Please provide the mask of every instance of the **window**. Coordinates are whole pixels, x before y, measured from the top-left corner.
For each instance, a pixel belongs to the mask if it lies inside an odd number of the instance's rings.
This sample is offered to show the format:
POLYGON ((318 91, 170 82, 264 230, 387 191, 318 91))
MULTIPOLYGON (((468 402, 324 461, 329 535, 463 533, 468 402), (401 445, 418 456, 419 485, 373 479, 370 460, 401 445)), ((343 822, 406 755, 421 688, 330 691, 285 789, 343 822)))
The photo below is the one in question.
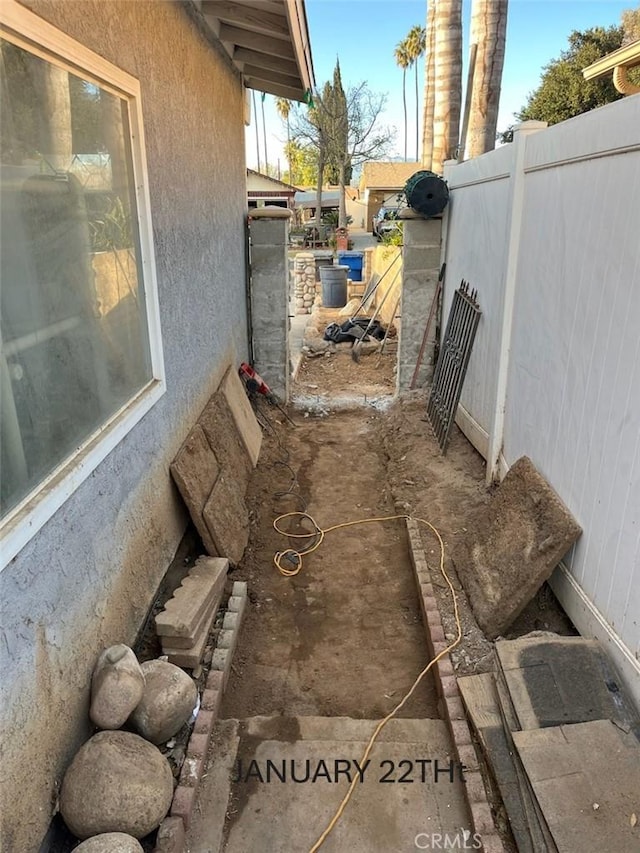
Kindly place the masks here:
POLYGON ((0 124, 0 228, 3 242, 0 264, 0 366, 2 394, 0 410, 0 510, 4 562, 8 561, 149 408, 163 391, 162 361, 147 199, 137 82, 11 2, 4 7, 0 62, 2 89, 0 124), (35 46, 29 30, 38 34, 35 46))

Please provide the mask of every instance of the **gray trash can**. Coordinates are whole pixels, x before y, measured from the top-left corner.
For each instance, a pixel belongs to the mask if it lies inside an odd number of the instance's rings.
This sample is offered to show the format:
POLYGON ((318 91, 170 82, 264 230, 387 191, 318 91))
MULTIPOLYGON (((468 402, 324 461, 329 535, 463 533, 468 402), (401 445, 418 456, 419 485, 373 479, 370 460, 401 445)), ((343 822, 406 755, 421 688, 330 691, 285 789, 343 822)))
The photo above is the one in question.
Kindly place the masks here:
POLYGON ((334 265, 320 267, 320 274, 322 286, 322 299, 323 307, 344 307, 347 302, 347 275, 349 271, 349 267, 345 265, 334 265))

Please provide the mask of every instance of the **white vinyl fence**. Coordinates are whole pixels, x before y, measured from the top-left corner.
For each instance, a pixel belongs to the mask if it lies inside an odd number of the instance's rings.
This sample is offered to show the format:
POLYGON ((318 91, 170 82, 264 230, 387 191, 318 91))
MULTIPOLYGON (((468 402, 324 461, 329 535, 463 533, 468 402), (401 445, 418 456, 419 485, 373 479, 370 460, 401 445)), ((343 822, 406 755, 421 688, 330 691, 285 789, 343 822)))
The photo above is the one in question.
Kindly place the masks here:
POLYGON ((464 277, 477 290, 482 315, 457 416, 458 424, 487 461, 487 478, 502 477, 519 456, 528 455, 582 525, 584 533, 551 580, 554 590, 582 634, 599 638, 606 646, 640 705, 640 95, 635 95, 550 128, 530 121, 520 126, 513 143, 463 164, 448 164, 444 172, 452 194, 445 225, 444 259, 447 263, 443 309, 446 320, 454 291, 464 277))

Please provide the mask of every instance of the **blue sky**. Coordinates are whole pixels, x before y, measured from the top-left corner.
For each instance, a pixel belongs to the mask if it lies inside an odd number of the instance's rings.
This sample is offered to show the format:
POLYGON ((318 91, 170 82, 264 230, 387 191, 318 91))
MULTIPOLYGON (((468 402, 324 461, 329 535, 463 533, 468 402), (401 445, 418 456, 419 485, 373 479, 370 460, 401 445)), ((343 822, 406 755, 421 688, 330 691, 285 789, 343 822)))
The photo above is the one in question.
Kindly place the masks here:
MULTIPOLYGON (((425 24, 427 0, 306 0, 306 4, 317 87, 331 78, 337 55, 340 60, 344 88, 367 80, 372 91, 389 95, 382 123, 396 128, 395 154, 400 157, 404 151, 402 92, 402 71, 396 66, 393 54, 395 46, 415 24, 425 24)), ((624 9, 637 7, 637 0, 509 0, 506 48, 498 129, 504 129, 514 121, 512 114, 524 105, 528 93, 537 87, 543 67, 566 47, 568 35, 572 30, 617 24, 624 9)), ((282 169, 287 168, 281 146, 286 139, 286 131, 273 106, 274 99, 267 95, 265 103, 268 158, 274 165, 279 157, 282 169)), ((407 72, 408 128, 408 159, 415 159, 415 71, 407 72)), ((463 80, 466 80, 471 0, 463 0, 464 57, 463 80)), ((250 167, 256 168, 256 149, 255 128, 247 127, 247 162, 250 167)), ((419 64, 419 89, 421 98, 423 85, 423 61, 419 64)), ((261 159, 264 164, 264 151, 261 146, 261 159)))

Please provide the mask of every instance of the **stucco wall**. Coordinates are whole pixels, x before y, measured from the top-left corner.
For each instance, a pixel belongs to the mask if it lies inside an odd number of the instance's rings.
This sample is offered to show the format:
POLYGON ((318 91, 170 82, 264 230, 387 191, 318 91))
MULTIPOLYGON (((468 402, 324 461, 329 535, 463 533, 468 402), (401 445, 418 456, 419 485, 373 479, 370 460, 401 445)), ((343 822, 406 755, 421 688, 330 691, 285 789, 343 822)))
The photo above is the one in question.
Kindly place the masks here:
POLYGON ((186 517, 170 479, 168 464, 220 378, 226 363, 246 356, 244 217, 246 203, 242 84, 221 51, 204 36, 188 7, 168 2, 30 0, 23 5, 141 81, 167 387, 167 393, 92 474, 0 575, 3 742, 2 749, 3 849, 25 852, 37 850, 50 821, 57 786, 73 752, 87 734, 86 719, 90 671, 100 648, 115 641, 133 641, 186 525, 186 517))

